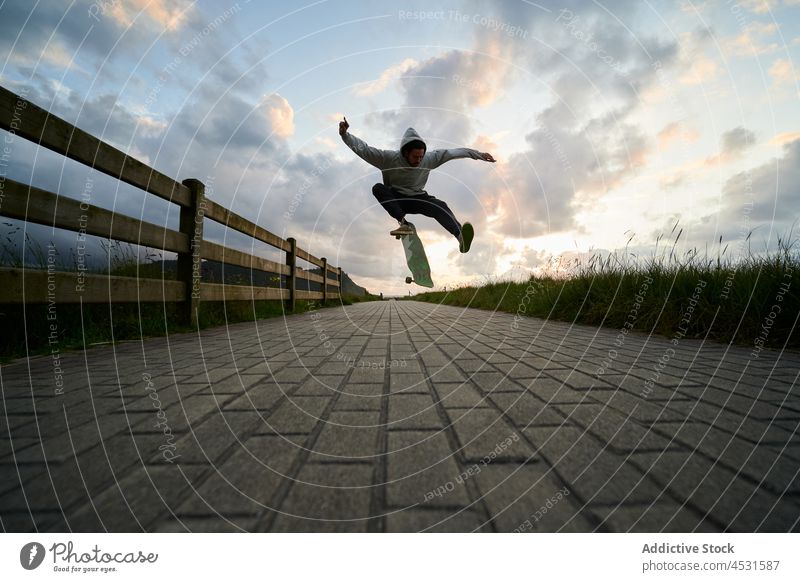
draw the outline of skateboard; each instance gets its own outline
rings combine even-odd
[[[413,282],[421,286],[429,288],[433,288],[434,284],[431,278],[430,266],[421,240],[417,234],[414,227],[414,233],[409,235],[395,235],[395,238],[402,239],[402,243],[408,267],[411,272],[413,277],[406,277],[405,281],[408,285]]]

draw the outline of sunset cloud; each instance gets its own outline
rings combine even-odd
[[[726,52],[739,56],[753,56],[773,53],[779,49],[779,45],[774,42],[769,42],[768,39],[777,32],[778,28],[776,24],[772,23],[751,22],[735,37],[727,41],[724,45]]]
[[[697,131],[688,127],[684,123],[678,122],[672,122],[663,128],[657,135],[659,148],[664,149],[676,141],[682,141],[690,144],[695,142],[699,139],[700,135]]]
[[[174,31],[181,27],[194,3],[187,0],[126,0],[122,2],[111,2],[103,7],[108,15],[120,26],[127,27],[133,26],[135,22],[143,20],[167,31]]]
[[[261,104],[261,108],[271,125],[272,130],[278,137],[285,138],[289,137],[294,134],[295,129],[294,122],[294,112],[288,101],[277,93],[273,93],[265,97]]]
[[[401,77],[418,65],[417,61],[408,57],[400,63],[392,66],[384,70],[378,79],[358,85],[353,91],[357,96],[373,96],[385,90],[391,82]]]
[[[768,72],[773,81],[777,85],[784,85],[793,83],[797,81],[797,75],[793,69],[791,62],[787,59],[777,59],[770,68]]]

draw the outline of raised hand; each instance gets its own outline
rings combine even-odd
[[[349,127],[349,123],[347,122],[346,117],[343,117],[343,121],[339,122],[339,132],[340,136],[342,136],[346,133]]]
[[[483,160],[494,163],[496,161],[490,153],[484,152],[480,154]]]

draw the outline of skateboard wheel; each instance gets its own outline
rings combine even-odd
[[[407,284],[411,284],[413,281],[412,277],[408,277],[408,275],[405,280],[405,281]]]

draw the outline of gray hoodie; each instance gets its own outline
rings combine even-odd
[[[470,148],[440,149],[426,152],[419,166],[411,166],[402,155],[400,150],[381,150],[370,146],[363,141],[348,132],[341,136],[344,143],[360,157],[382,171],[383,183],[404,195],[417,195],[426,193],[424,189],[430,171],[451,160],[462,158],[483,159],[478,151]],[[400,148],[414,140],[424,141],[413,128],[408,128],[402,138]]]

